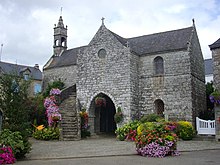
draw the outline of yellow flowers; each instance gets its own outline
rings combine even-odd
[[[44,125],[42,125],[36,126],[32,124],[38,131],[43,130],[45,128]]]
[[[44,125],[41,125],[37,127],[36,126],[37,130],[43,130],[45,128]]]

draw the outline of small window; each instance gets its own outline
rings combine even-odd
[[[100,49],[98,52],[98,57],[101,58],[105,58],[106,56],[106,50],[104,49]]]
[[[34,88],[34,93],[36,94],[41,92],[41,84],[35,83]]]
[[[159,75],[164,74],[164,65],[163,58],[159,56],[155,58],[154,61],[154,70],[156,75]]]
[[[24,80],[27,80],[25,81],[29,80],[29,74],[24,74]]]
[[[159,99],[154,102],[155,106],[155,110],[157,114],[158,115],[162,117],[164,117],[164,104],[162,100]]]

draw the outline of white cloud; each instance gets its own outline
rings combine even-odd
[[[113,1],[105,0],[100,1],[96,0],[71,1],[73,0],[49,0],[45,1],[27,0],[0,0],[0,43],[4,43],[2,60],[6,61],[22,63],[28,65],[34,65],[36,62],[43,66],[52,54],[53,50],[53,30],[54,24],[58,22],[61,7],[63,7],[63,16],[64,24],[68,26],[68,48],[80,46],[88,44],[98,29],[101,24],[101,17],[105,17],[105,24],[110,30],[124,37],[131,37],[187,27],[192,25],[192,18],[195,18],[197,30],[205,59],[212,56],[208,46],[220,37],[219,27],[220,23],[220,10],[218,6],[220,5],[218,0],[158,0],[151,1],[147,0],[111,0]]]

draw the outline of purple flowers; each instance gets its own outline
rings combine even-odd
[[[53,88],[52,90],[51,88],[50,95],[60,95],[61,93],[60,89],[56,88]]]
[[[48,125],[51,126],[52,126],[54,122],[55,123],[61,120],[61,115],[59,111],[59,107],[58,107],[56,99],[54,95],[58,95],[60,94],[60,90],[58,89],[53,89],[50,91],[50,95],[52,96],[46,98],[44,101],[44,106],[46,109],[46,113],[48,120]]]
[[[213,96],[210,96],[209,98],[212,103],[220,104],[220,98],[217,98]]]
[[[16,159],[14,157],[13,152],[11,148],[12,147],[2,146],[4,147],[0,148],[0,164],[11,164],[15,163]]]
[[[216,104],[220,104],[220,93],[216,90],[212,93],[211,94],[209,97],[209,98],[211,102]]]
[[[171,155],[175,156],[179,155],[179,152],[175,150],[172,150],[173,146],[174,148],[175,143],[172,141],[166,141],[165,144],[165,146],[161,146],[161,145],[155,142],[153,142],[140,148],[136,148],[136,152],[137,151],[139,155],[144,156],[153,157],[157,157],[161,158],[166,156],[167,155]]]

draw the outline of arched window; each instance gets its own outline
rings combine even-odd
[[[58,46],[59,42],[59,40],[55,40],[54,43],[55,46]]]
[[[61,44],[63,47],[66,46],[66,40],[63,36],[61,39]]]
[[[164,65],[163,58],[159,56],[155,58],[154,61],[154,72],[157,76],[158,75],[164,74]]]
[[[103,59],[104,58],[106,57],[106,53],[107,54],[105,49],[100,49],[98,52],[98,57]]]
[[[155,108],[155,112],[162,117],[164,117],[164,104],[162,100],[158,99],[154,102]]]

